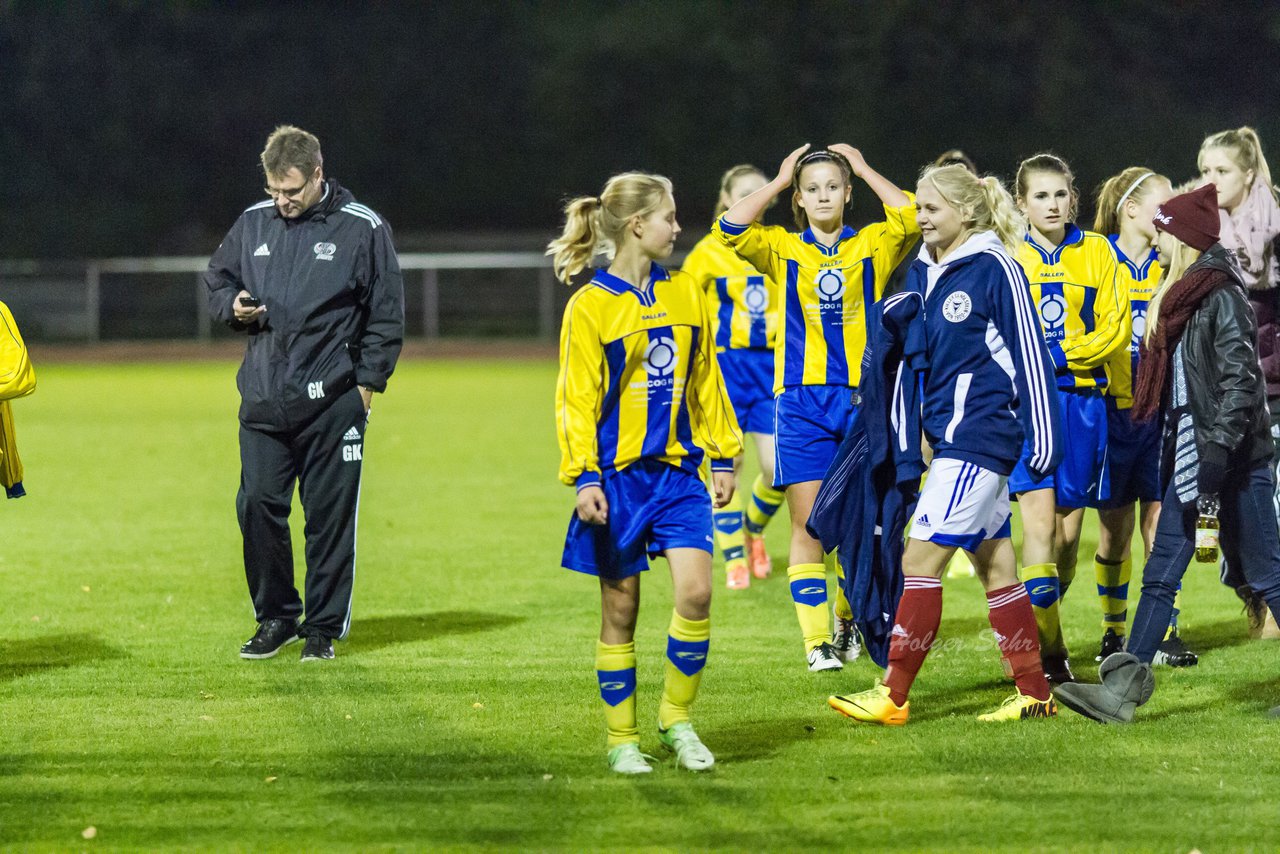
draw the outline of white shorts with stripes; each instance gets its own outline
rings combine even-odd
[[[952,459],[935,459],[930,466],[913,518],[909,537],[974,552],[984,540],[1010,537],[1010,501],[1007,486],[1008,478],[970,462]]]

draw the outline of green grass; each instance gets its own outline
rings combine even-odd
[[[557,483],[551,400],[554,364],[479,362],[406,362],[376,406],[366,448],[354,621],[332,664],[300,666],[296,646],[274,661],[244,662],[234,653],[254,627],[241,567],[233,501],[238,479],[233,365],[40,365],[40,391],[15,405],[30,497],[2,506],[0,629],[0,842],[15,850],[365,850],[467,848],[581,849],[1218,851],[1280,848],[1276,807],[1280,722],[1264,715],[1279,699],[1277,644],[1246,641],[1238,604],[1207,567],[1193,566],[1186,579],[1184,633],[1204,657],[1198,669],[1158,672],[1159,690],[1134,727],[1108,729],[1071,715],[1021,725],[982,726],[973,719],[1012,691],[985,636],[985,604],[976,580],[947,580],[942,639],[956,639],[930,658],[912,696],[913,721],[898,730],[860,729],[825,708],[826,694],[868,686],[877,673],[863,660],[841,674],[808,674],[784,580],[785,519],[770,532],[777,574],[743,592],[726,592],[717,566],[713,649],[694,717],[720,765],[710,776],[678,773],[667,760],[647,779],[613,779],[606,770],[592,659],[599,604],[592,580],[557,567],[573,493]],[[658,752],[654,729],[671,584],[661,563],[646,578],[638,639],[643,747]],[[1098,603],[1082,580],[1065,607],[1069,638],[1088,677],[1098,634]]]

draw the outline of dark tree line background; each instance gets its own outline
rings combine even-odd
[[[1019,158],[1052,148],[1073,162],[1084,192],[1127,164],[1144,163],[1180,180],[1192,176],[1198,142],[1209,132],[1246,123],[1257,126],[1273,160],[1280,157],[1280,125],[1275,110],[1280,58],[1280,7],[1271,2],[949,2],[464,2],[396,3],[0,2],[0,256],[63,257],[210,251],[241,209],[263,195],[256,157],[268,132],[279,122],[300,124],[321,137],[328,171],[393,222],[402,248],[433,244],[462,232],[552,232],[566,195],[597,191],[610,173],[639,167],[672,176],[688,233],[706,230],[720,172],[734,162],[753,161],[771,170],[795,144],[846,141],[859,147],[880,171],[909,187],[921,165],[952,145],[967,150],[984,170],[1010,177]],[[874,216],[873,200],[861,193],[857,217]]]

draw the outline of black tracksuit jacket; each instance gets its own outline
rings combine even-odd
[[[282,218],[271,199],[245,209],[212,257],[205,278],[212,316],[249,335],[245,357],[236,380],[242,399],[239,418],[247,428],[289,433],[314,420],[329,404],[358,384],[382,392],[394,368],[402,345],[404,326],[403,282],[388,223],[330,178],[322,199],[296,219]],[[262,300],[267,310],[261,319],[247,325],[235,320],[232,304],[241,288]]]

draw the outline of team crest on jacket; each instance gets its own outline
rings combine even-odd
[[[318,242],[313,248],[317,260],[321,260],[332,261],[336,252],[337,248],[335,244],[327,242]]]
[[[942,312],[946,320],[955,323],[962,322],[970,316],[972,305],[970,297],[964,291],[956,291],[948,296],[943,305]]]

